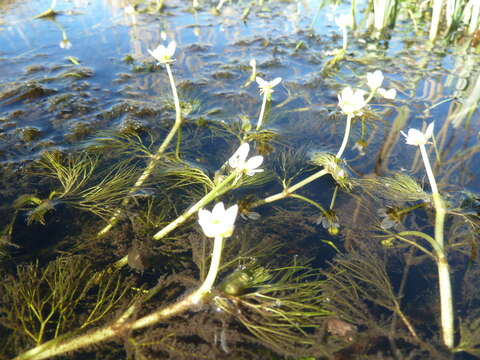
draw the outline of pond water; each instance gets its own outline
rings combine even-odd
[[[305,199],[287,199],[256,208],[261,220],[241,220],[242,233],[264,239],[270,236],[281,243],[281,255],[269,255],[278,267],[284,258],[309,258],[315,268],[340,276],[345,264],[332,260],[338,251],[357,259],[356,249],[403,258],[381,265],[390,276],[393,291],[407,298],[401,305],[422,332],[423,341],[399,339],[397,357],[393,356],[386,336],[372,335],[373,329],[402,327],[397,320],[380,324],[396,305],[385,305],[363,293],[376,316],[361,318],[339,306],[337,318],[321,326],[324,336],[316,335],[318,344],[328,345],[324,338],[339,335],[330,351],[316,349],[315,356],[350,357],[355,351],[367,357],[382,353],[389,359],[418,353],[418,358],[449,358],[444,351],[432,349],[441,342],[435,315],[418,307],[438,307],[435,263],[403,243],[386,246],[378,230],[417,230],[433,235],[434,212],[425,210],[425,202],[404,216],[397,212],[419,202],[406,203],[380,191],[383,179],[399,173],[411,175],[428,194],[431,190],[417,147],[407,145],[399,130],[423,129],[434,120],[435,143],[427,148],[437,181],[452,214],[446,221],[445,236],[449,245],[458,315],[470,326],[461,335],[478,333],[479,297],[472,294],[480,270],[476,262],[480,200],[480,113],[477,108],[480,98],[480,54],[467,37],[450,42],[443,38],[430,46],[423,20],[413,27],[406,2],[399,9],[395,26],[376,35],[364,1],[357,6],[356,27],[349,30],[347,55],[336,64],[328,66],[335,50],[342,47],[342,31],[335,23],[336,16],[350,12],[350,4],[312,0],[256,2],[228,1],[217,11],[217,3],[201,1],[196,10],[189,1],[164,1],[81,0],[57,1],[55,16],[35,17],[50,7],[50,1],[8,1],[0,2],[0,142],[2,237],[0,254],[5,278],[18,276],[16,266],[39,261],[41,267],[61,256],[86,256],[96,271],[128,254],[151,251],[150,237],[201,197],[202,188],[184,192],[184,186],[200,184],[197,180],[170,188],[155,177],[133,195],[125,192],[86,213],[94,205],[79,200],[81,191],[65,200],[52,192],[59,187],[58,180],[44,174],[55,165],[41,160],[46,151],[66,158],[97,149],[101,165],[101,177],[109,178],[108,166],[126,163],[129,152],[118,147],[101,147],[107,139],[118,139],[123,145],[139,139],[153,153],[167,133],[176,115],[167,72],[147,51],[174,40],[178,46],[172,66],[184,117],[181,141],[170,144],[169,151],[212,178],[238,146],[243,125],[256,125],[263,99],[256,82],[251,80],[251,60],[255,58],[257,75],[267,80],[282,77],[267,107],[264,140],[257,138],[256,151],[264,155],[265,177],[258,184],[239,189],[223,198],[225,202],[243,201],[246,218],[252,202],[282,191],[281,179],[293,176],[292,184],[316,172],[311,160],[317,152],[337,153],[344,135],[346,119],[339,108],[337,95],[347,86],[368,90],[366,73],[382,69],[385,89],[396,89],[395,99],[374,96],[363,116],[355,119],[344,155],[345,169],[355,181],[354,187],[337,190],[332,177],[319,179],[300,190]],[[173,351],[174,341],[158,331],[155,345],[164,342],[169,358],[188,358],[197,349],[202,358],[233,358],[261,358],[300,357],[304,352],[281,351],[264,337],[257,343],[219,316],[213,332],[195,337],[178,324],[179,351]],[[128,264],[145,272],[130,274],[137,289],[173,272],[191,274],[184,257],[201,257],[193,244],[159,250],[147,263],[165,262],[149,272],[147,265]],[[120,206],[126,214],[114,235],[99,244],[91,240],[113,213],[112,206]],[[51,332],[39,341],[14,340],[9,331],[0,342],[7,350],[0,354],[1,360],[53,337]],[[125,345],[128,353],[141,359],[147,358],[147,335]],[[139,176],[148,156],[136,147],[134,165]],[[157,215],[133,221],[139,208],[155,209]],[[95,356],[102,358],[110,347],[121,354],[122,345],[104,345]],[[315,203],[336,214],[326,222]],[[0,315],[5,318],[9,299],[3,300]],[[172,206],[174,214],[162,214],[161,207]],[[121,198],[129,196],[134,204],[120,205]],[[31,198],[21,206],[17,202],[27,194]],[[134,179],[125,179],[125,187],[133,186]],[[191,226],[176,236],[187,237]],[[248,357],[253,348],[258,350],[256,357]],[[6,320],[0,326],[13,330]],[[339,235],[331,226],[338,223]]]

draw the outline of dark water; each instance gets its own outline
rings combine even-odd
[[[10,222],[13,201],[24,193],[45,194],[50,184],[31,179],[25,170],[47,150],[59,150],[68,153],[84,149],[98,137],[131,129],[149,133],[163,134],[173,116],[170,87],[164,68],[157,66],[147,50],[172,40],[178,44],[173,69],[181,100],[187,108],[183,158],[212,174],[230,156],[237,143],[220,139],[196,143],[197,138],[212,136],[199,130],[203,123],[231,124],[244,117],[256,124],[262,99],[255,82],[250,82],[250,59],[256,59],[258,74],[269,80],[282,76],[282,83],[275,88],[266,126],[278,133],[273,153],[266,154],[266,169],[277,167],[278,153],[300,149],[299,166],[309,167],[309,157],[313,151],[326,150],[336,152],[342,140],[346,120],[338,108],[337,94],[347,85],[366,89],[366,73],[379,69],[385,74],[384,87],[397,89],[395,100],[375,98],[370,105],[369,122],[354,122],[345,157],[352,173],[359,180],[401,172],[412,174],[428,190],[428,183],[416,148],[406,145],[399,131],[421,127],[435,120],[435,143],[439,158],[430,146],[429,151],[441,190],[448,194],[453,208],[472,206],[471,214],[477,214],[480,188],[479,163],[480,114],[477,108],[480,97],[480,54],[467,41],[448,44],[441,41],[430,47],[426,42],[426,32],[415,32],[405,16],[399,15],[395,29],[387,31],[378,39],[368,29],[368,18],[360,10],[356,30],[350,31],[347,58],[331,71],[322,71],[334,49],[341,47],[341,32],[334,23],[335,15],[349,10],[345,4],[336,8],[325,3],[312,24],[319,5],[317,1],[270,2],[255,6],[247,2],[227,2],[218,14],[212,10],[217,4],[201,2],[197,11],[187,2],[166,0],[163,12],[156,11],[156,2],[138,2],[135,13],[128,13],[128,1],[58,1],[56,17],[33,18],[50,6],[48,1],[0,1],[0,162],[2,166],[1,211],[5,215],[2,225],[6,228]],[[336,202],[343,236],[332,236],[314,221],[319,216],[312,207],[307,217],[291,214],[292,222],[305,220],[304,229],[277,230],[287,240],[297,237],[295,231],[303,231],[304,242],[292,245],[286,253],[305,255],[301,247],[307,244],[316,252],[314,264],[323,266],[336,252],[317,239],[349,244],[357,242],[379,208],[391,206],[388,201],[364,203],[355,196],[342,192]],[[15,251],[28,259],[27,243],[40,250],[44,245],[32,244],[30,230],[46,240],[46,252],[62,238],[68,237],[68,230],[35,225],[29,229],[22,217],[16,224],[12,242],[24,249]],[[332,180],[321,180],[306,189],[308,195],[328,208],[334,186]],[[461,245],[461,256],[453,257],[453,264],[463,271],[468,259],[473,260],[478,239],[474,233],[468,246]],[[420,210],[409,224],[431,233],[432,217]],[[413,303],[420,303],[414,294],[433,280],[426,277],[407,286]],[[460,226],[452,220],[447,223],[446,234],[456,241]],[[271,183],[261,188],[258,198],[282,190]],[[72,229],[77,232],[79,219],[71,221]],[[368,146],[363,149],[353,148],[359,141]],[[126,249],[117,249],[116,257],[125,255]],[[92,226],[100,228],[103,222],[94,220]],[[262,209],[262,215],[269,216],[272,210]],[[456,295],[463,296],[459,284]],[[417,319],[428,318],[423,312]],[[427,269],[435,276],[433,266]],[[244,10],[251,6],[247,17]],[[398,283],[400,276],[392,275]],[[69,216],[77,216],[62,209]]]

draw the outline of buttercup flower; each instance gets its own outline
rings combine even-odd
[[[199,223],[205,235],[212,238],[219,237],[225,238],[231,236],[234,228],[234,224],[238,211],[238,205],[234,205],[227,209],[226,210],[222,201],[216,204],[211,212],[202,208],[198,211]]]
[[[409,129],[407,134],[405,134],[402,130],[401,133],[406,139],[406,143],[410,145],[413,145],[418,146],[427,144],[429,139],[433,136],[434,122],[432,121],[428,126],[424,134],[420,131],[416,129],[411,128]]]
[[[263,172],[263,169],[256,169],[261,165],[263,161],[263,156],[258,155],[251,158],[247,160],[248,152],[249,154],[250,147],[248,143],[243,143],[232,156],[229,160],[229,164],[232,168],[237,169],[244,172],[249,176],[253,176],[256,172]]]
[[[381,87],[382,83],[383,83],[384,77],[382,71],[378,70],[374,71],[376,72],[371,73],[367,73],[367,84],[370,88],[371,90],[375,90]]]
[[[164,45],[159,45],[156,49],[152,51],[153,50],[148,49],[148,51],[159,63],[160,64],[165,64],[173,62],[172,58],[175,52],[176,48],[176,43],[175,41],[171,41],[166,48]]]
[[[256,81],[260,88],[260,92],[263,96],[264,93],[267,97],[270,97],[273,92],[273,88],[281,82],[282,78],[278,77],[271,81],[267,81],[258,76],[257,75],[256,80]]]
[[[395,89],[394,88],[387,90],[383,88],[378,88],[376,92],[385,98],[391,100],[395,99],[397,93]]]
[[[343,89],[341,94],[338,94],[339,105],[342,110],[346,115],[351,116],[362,115],[361,109],[367,104],[364,98],[365,92],[359,89],[355,91],[350,87],[347,87]]]

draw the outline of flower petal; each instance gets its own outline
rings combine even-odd
[[[260,87],[264,87],[268,85],[268,82],[264,80],[264,79],[259,76],[256,76],[256,81],[259,86]]]
[[[392,88],[385,92],[382,96],[386,98],[387,99],[391,100],[395,99],[397,94],[396,89]]]
[[[434,121],[432,121],[428,126],[426,130],[425,135],[426,140],[430,139],[433,135],[434,125]]]
[[[245,167],[246,169],[251,170],[257,169],[263,162],[264,159],[263,156],[259,155],[257,156],[252,157],[246,162]]]
[[[225,208],[223,202],[218,202],[214,207],[212,211],[212,217],[215,219],[221,219],[225,212]]]
[[[176,48],[176,43],[175,41],[171,41],[168,45],[165,52],[165,56],[170,58],[171,57],[174,55]]]
[[[278,77],[276,78],[269,83],[269,86],[272,88],[279,84],[282,80],[282,78],[280,77]]]
[[[238,213],[238,205],[233,205],[226,210],[225,214],[225,218],[229,223],[233,225],[234,222]]]
[[[250,147],[248,143],[244,143],[239,146],[239,147],[235,153],[233,154],[229,160],[229,164],[232,168],[236,168],[240,167],[244,165],[250,149]]]

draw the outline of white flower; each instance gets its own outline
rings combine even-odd
[[[396,214],[395,210],[388,208],[381,208],[377,210],[377,213],[382,219],[380,226],[384,229],[387,230],[393,228],[395,229],[400,223],[400,218]]]
[[[338,235],[340,227],[339,223],[338,218],[333,210],[329,209],[331,210],[324,211],[319,217],[316,221],[316,224],[319,225],[321,224],[329,233],[329,234],[333,236]]]
[[[252,176],[258,172],[263,172],[263,169],[256,169],[261,165],[263,161],[263,156],[254,156],[247,160],[248,152],[249,154],[250,147],[248,143],[243,143],[232,156],[229,160],[229,165],[233,168],[246,173],[248,176]]]
[[[376,70],[375,72],[371,73],[367,73],[367,84],[370,88],[371,90],[375,90],[381,87],[381,86],[383,82],[384,78],[383,74],[381,70]]]
[[[125,14],[130,15],[135,15],[136,11],[134,6],[130,4],[128,5],[124,8],[124,10]]]
[[[359,140],[354,144],[353,149],[356,150],[357,150],[360,156],[364,156],[366,154],[365,151],[365,150],[367,146],[368,145],[366,141],[362,140]]]
[[[256,81],[260,88],[260,94],[264,94],[268,97],[270,97],[273,92],[273,88],[281,82],[282,78],[278,77],[271,81],[267,81],[258,76],[257,75],[256,80]]]
[[[156,49],[152,51],[153,50],[148,49],[148,51],[158,62],[162,64],[166,64],[172,62],[172,58],[175,52],[176,48],[176,43],[175,41],[171,41],[166,48],[164,45],[159,45]]]
[[[362,90],[358,90],[354,91],[351,87],[347,87],[342,90],[342,93],[338,95],[339,105],[344,113],[349,116],[361,115],[362,113],[360,110],[367,104],[364,98],[365,92]]]
[[[234,205],[225,210],[223,202],[220,202],[216,204],[211,212],[202,208],[198,212],[199,222],[205,235],[212,238],[219,237],[225,238],[231,236],[234,228],[234,224],[238,211],[238,205]]]
[[[72,47],[72,43],[67,39],[65,38],[61,40],[59,44],[60,48],[65,49],[70,49]]]
[[[387,90],[383,88],[378,88],[377,92],[382,96],[387,99],[391,100],[395,99],[397,93],[395,88],[394,90],[394,88]]]
[[[346,29],[347,27],[351,27],[353,22],[352,20],[352,16],[349,14],[342,14],[344,15],[339,15],[339,16],[335,18],[335,24],[342,29]]]
[[[402,131],[401,130],[402,135],[406,138],[406,143],[410,145],[413,145],[418,146],[427,144],[429,139],[433,136],[434,122],[432,121],[428,126],[424,134],[420,131],[416,129],[411,128],[409,129],[407,134],[406,134]]]

